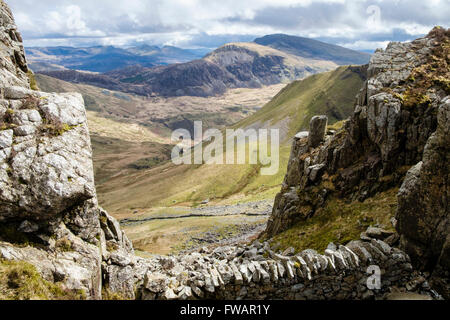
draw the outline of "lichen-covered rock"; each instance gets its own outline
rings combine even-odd
[[[54,239],[49,238],[46,247],[43,240],[40,247],[26,246],[16,246],[14,243],[0,242],[0,259],[25,261],[34,265],[46,281],[59,282],[65,289],[81,292],[89,299],[99,299],[101,296],[101,259],[96,245],[87,243],[75,235],[61,223],[54,231]]]
[[[100,299],[103,286],[110,292],[129,299],[340,299],[360,299],[385,298],[393,285],[436,298],[440,298],[428,285],[421,274],[413,272],[408,255],[380,240],[371,238],[377,232],[367,231],[365,241],[353,241],[346,246],[329,245],[324,255],[310,249],[297,254],[290,249],[284,255],[273,252],[268,243],[255,242],[245,246],[226,246],[214,249],[204,248],[197,252],[172,256],[156,256],[146,259],[135,256],[130,242],[115,219],[98,206],[93,179],[92,156],[84,106],[80,94],[48,94],[30,90],[26,77],[27,68],[20,36],[16,29],[11,13],[4,2],[0,0],[0,48],[0,87],[0,259],[25,261],[33,264],[46,280],[56,282],[66,289],[84,293],[87,299]],[[275,213],[270,223],[272,232],[277,232],[300,216],[305,219],[327,200],[327,189],[307,189],[319,187],[329,167],[336,169],[353,158],[346,154],[345,148],[353,149],[362,128],[356,125],[347,127],[347,135],[339,131],[332,137],[322,135],[325,122],[321,119],[308,138],[303,134],[295,140],[289,164],[290,168],[283,184],[283,191],[277,198]],[[366,104],[362,104],[352,121],[366,128],[360,115],[372,118],[370,128],[374,131],[372,142],[392,157],[397,156],[396,133],[387,130],[379,141],[375,135],[384,124],[398,121],[397,111],[390,117],[383,98],[382,103],[376,99],[373,106],[380,109],[370,115]],[[411,189],[419,183],[413,179],[422,179],[428,165],[435,164],[438,159],[434,155],[435,145],[439,149],[445,141],[441,131],[445,132],[448,140],[448,127],[440,125],[448,121],[448,103],[441,110],[447,110],[439,119],[439,134],[430,139],[423,157],[423,162],[412,175]],[[442,228],[449,225],[438,224],[435,242],[439,260],[433,276],[448,273],[449,240],[442,241]],[[407,68],[398,72],[385,70],[384,60],[377,56],[373,60],[381,66],[372,68],[373,75],[380,69],[379,83],[396,83],[397,75],[406,76]],[[370,288],[367,284],[371,263],[382,269],[380,288]],[[359,99],[366,101],[377,91],[376,83],[370,83],[366,90],[375,92]],[[319,147],[310,150],[308,142],[312,134]],[[401,54],[401,45],[389,48],[391,55]],[[442,208],[436,203],[437,214],[441,219]],[[429,42],[425,40],[414,44],[427,46]],[[433,121],[424,124],[425,128],[432,128]],[[306,194],[310,198],[307,206],[303,201]],[[440,91],[431,100],[439,99]],[[423,187],[430,185],[425,178]],[[404,219],[399,216],[399,226]],[[433,221],[440,220],[431,215]],[[404,239],[410,240],[405,232]],[[426,49],[419,51],[428,54]]]
[[[402,236],[402,246],[410,253],[414,266],[433,272],[436,276],[432,282],[443,294],[448,296],[448,237],[449,233],[448,208],[449,118],[448,112],[450,67],[450,30],[436,27],[427,36],[408,43],[392,43],[384,50],[376,50],[368,67],[368,79],[356,99],[354,113],[346,122],[343,129],[339,130],[311,149],[306,139],[294,138],[286,176],[280,192],[275,199],[273,210],[264,235],[270,237],[287,229],[297,222],[313,216],[318,209],[325,207],[330,196],[351,201],[364,200],[380,192],[402,185],[399,194],[399,207],[397,215],[397,229]],[[399,239],[393,234],[388,241],[394,243]],[[310,132],[308,140],[315,135]],[[366,232],[362,236],[367,238]]]
[[[4,1],[0,1],[0,26],[1,30],[0,35],[0,59],[2,66],[0,69],[0,83],[5,84],[5,87],[17,86],[30,88],[27,75],[28,69],[26,62],[22,41],[22,37],[17,29],[13,16],[9,8]]]
[[[5,2],[0,1],[0,193],[0,259],[13,260],[22,260],[33,264],[45,279],[59,283],[68,290],[83,291],[87,299],[100,299],[102,285],[100,243],[101,230],[93,176],[92,153],[84,103],[79,93],[51,94],[31,90],[28,82],[27,67],[20,35],[17,30],[11,13]]]
[[[6,220],[13,217],[34,215],[37,220],[49,219],[68,208],[95,196],[95,192],[90,141],[83,100],[79,94],[63,94],[62,96],[31,92],[27,98],[35,97],[37,103],[29,105],[30,109],[10,110],[12,121],[3,118],[5,125],[15,126],[11,141],[11,130],[5,130],[0,134],[2,147],[11,147],[10,155],[1,162],[0,185],[1,189],[0,198],[2,205],[0,212],[0,220]],[[47,128],[56,130],[48,133]]]

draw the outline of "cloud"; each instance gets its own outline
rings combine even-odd
[[[33,0],[9,0],[27,46],[46,45],[82,45],[103,44],[124,45],[143,42],[159,45],[169,44],[187,47],[214,47],[230,41],[247,41],[259,36],[272,33],[284,33],[321,39],[347,46],[354,49],[369,50],[393,40],[409,40],[427,33],[435,25],[442,25],[448,28],[448,17],[450,13],[450,4],[448,0],[253,0],[122,0],[115,1],[105,0],[40,0],[38,4]]]

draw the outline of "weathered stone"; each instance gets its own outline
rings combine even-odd
[[[20,36],[16,33],[12,15],[4,2],[0,2],[2,18],[0,22],[6,41],[10,46],[1,57],[0,78],[1,91],[8,100],[0,99],[0,110],[10,107],[18,113],[13,118],[19,129],[28,126],[35,128],[22,138],[7,130],[0,131],[0,181],[1,223],[9,224],[20,231],[42,241],[39,247],[20,246],[0,241],[0,259],[26,261],[34,265],[46,280],[60,283],[69,290],[83,290],[89,299],[101,299],[102,280],[109,290],[131,299],[138,297],[145,299],[190,299],[194,298],[219,299],[343,299],[347,298],[362,299],[379,298],[389,291],[389,286],[403,286],[406,282],[411,290],[427,290],[425,286],[415,283],[409,256],[379,240],[353,241],[344,247],[329,246],[323,256],[313,250],[307,250],[296,256],[274,254],[267,243],[263,244],[257,241],[250,245],[236,247],[204,248],[197,253],[153,257],[145,259],[134,256],[132,246],[115,219],[98,207],[93,180],[92,155],[84,105],[80,94],[52,94],[30,91],[25,72],[27,68]],[[389,155],[396,155],[396,135],[398,116],[396,97],[382,95],[369,99],[380,93],[381,85],[398,83],[398,78],[408,76],[408,64],[401,71],[393,70],[387,62],[409,45],[390,45],[384,54],[375,53],[369,74],[378,76],[368,81],[365,97],[359,97],[361,108],[346,128],[348,148],[352,149],[362,132],[354,123],[366,124],[362,119],[369,121],[370,141],[382,151],[383,165],[376,161],[371,162],[373,169],[389,169]],[[288,184],[276,201],[279,212],[292,214],[301,205],[300,192],[309,185],[308,176],[316,166],[325,163],[336,170],[342,163],[351,164],[353,159],[341,149],[328,150],[332,145],[336,146],[337,133],[323,141],[326,121],[314,119],[308,141],[317,140],[318,148],[301,160],[297,155],[307,152],[306,140],[294,139],[295,153],[291,154],[290,165],[297,165],[298,169],[287,181],[293,184],[293,177],[301,178],[301,187]],[[428,187],[432,199],[436,196],[430,183],[423,175],[432,176],[427,164],[448,161],[445,157],[435,158],[436,148],[448,155],[448,107],[445,103],[439,118],[439,130],[429,142],[423,157],[423,164],[410,185],[413,190],[421,179],[426,182],[422,187]],[[440,238],[446,231],[447,224],[439,225],[436,229],[436,266],[431,279],[445,288],[448,271],[449,238]],[[367,267],[370,262],[383,269],[383,287],[370,293],[361,287],[367,279]],[[40,131],[41,113],[49,123],[61,127],[57,135]],[[35,95],[41,102],[36,109],[24,109],[28,95]],[[322,205],[326,199],[326,192],[319,191],[315,206]],[[413,241],[405,229],[401,240],[407,244]],[[380,134],[381,140],[373,136],[386,123],[388,130]],[[352,167],[349,176],[356,177],[363,173]],[[440,214],[445,200],[433,207]],[[303,217],[307,217],[314,212],[303,212]],[[393,106],[392,112],[386,109],[386,105]],[[424,50],[423,55],[429,55],[430,51]],[[400,229],[403,222],[399,219]]]
[[[310,122],[310,130],[308,140],[308,146],[312,148],[314,148],[318,146],[324,139],[326,131],[326,127],[328,122],[328,120],[327,116],[322,115],[322,116],[313,116]]]
[[[13,86],[9,87],[4,88],[4,97],[7,99],[23,99],[33,94],[33,91],[25,87],[17,86]]]
[[[393,234],[393,232],[387,231],[381,228],[375,227],[369,227],[365,232],[365,233],[368,237],[380,240],[384,240],[385,239]]]
[[[448,201],[450,191],[449,174],[450,152],[450,97],[445,97],[439,106],[437,119],[438,125],[436,131],[431,135],[426,144],[422,160],[410,169],[398,193],[399,206],[396,214],[397,224],[397,230],[401,236],[401,245],[411,257],[412,262],[419,269],[432,272],[436,289],[448,299],[450,295],[450,283],[447,270],[450,270],[450,254],[449,245],[450,223]]]
[[[13,130],[3,130],[1,131],[0,132],[0,149],[8,148],[11,147],[13,140]]]
[[[31,233],[36,232],[39,228],[39,226],[35,223],[31,222],[27,220],[24,220],[20,225],[18,229],[18,231],[20,231],[26,233]]]
[[[303,139],[308,138],[309,134],[309,132],[307,131],[300,131],[302,132],[298,132],[294,137],[294,138],[299,140]]]

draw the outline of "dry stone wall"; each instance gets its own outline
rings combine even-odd
[[[257,242],[252,245],[243,247],[220,247],[213,250],[206,249],[181,256],[162,257],[149,260],[150,268],[146,275],[139,294],[142,299],[262,299],[312,299],[316,300],[331,299],[356,299],[385,298],[393,287],[403,287],[409,282],[419,292],[438,298],[437,294],[430,290],[427,282],[414,272],[408,256],[400,250],[391,247],[381,240],[371,239],[367,241],[353,241],[346,246],[330,244],[324,254],[320,254],[310,249],[295,255],[287,256],[273,252],[267,243],[262,244]],[[379,278],[373,277],[373,271],[380,271]]]

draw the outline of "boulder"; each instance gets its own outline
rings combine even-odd
[[[309,134],[309,132],[307,131],[300,131],[302,132],[298,132],[294,137],[294,138],[299,140],[303,139],[308,138]]]

